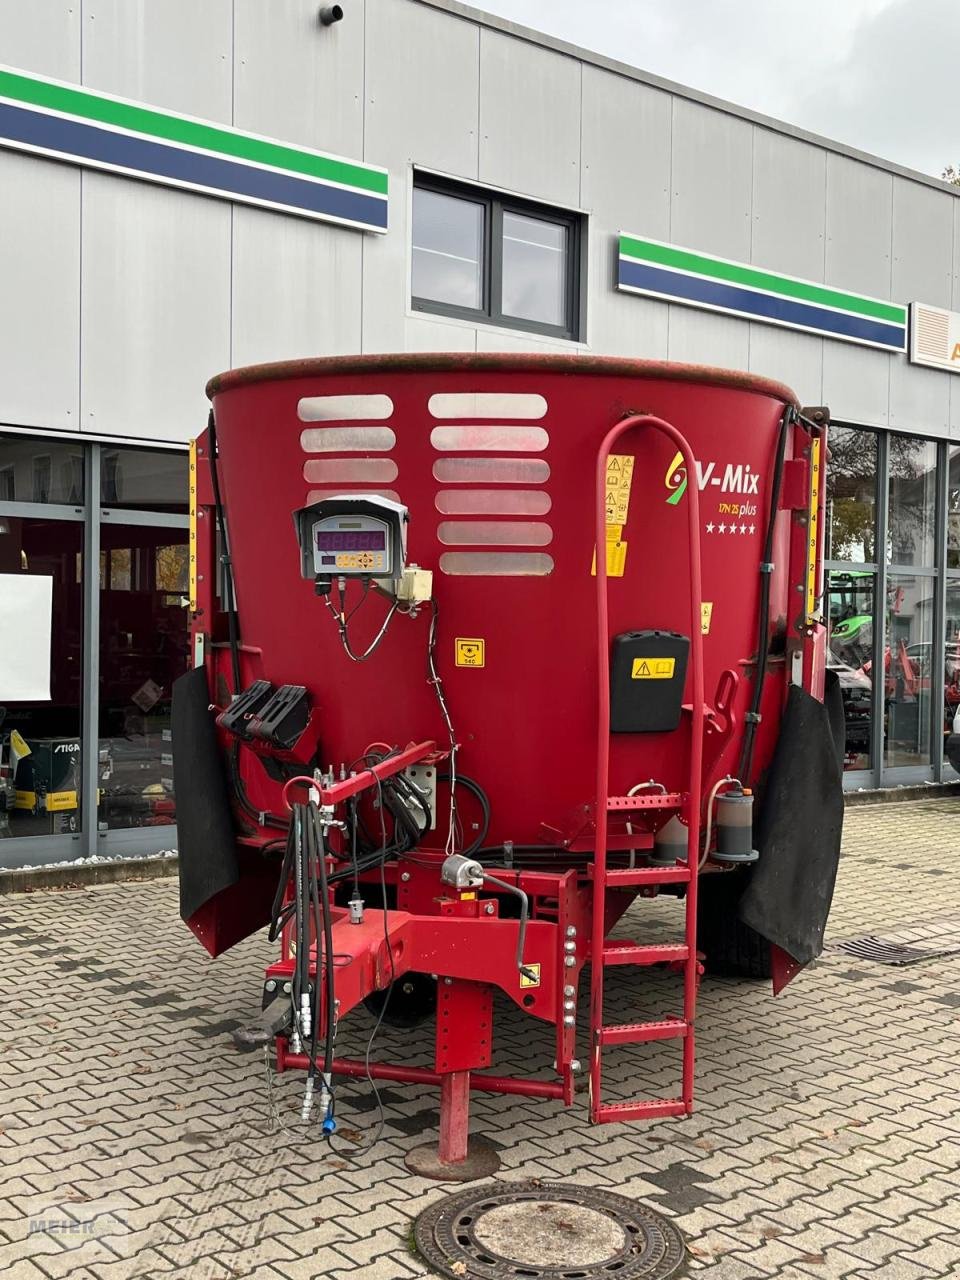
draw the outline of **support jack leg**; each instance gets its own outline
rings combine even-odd
[[[440,1129],[438,1145],[425,1144],[408,1152],[405,1158],[407,1168],[418,1175],[445,1181],[468,1181],[492,1175],[501,1167],[499,1155],[489,1142],[481,1138],[469,1139],[469,1107],[470,1073],[467,1069],[444,1073],[440,1087]]]

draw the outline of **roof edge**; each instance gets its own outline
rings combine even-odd
[[[635,67],[629,64],[493,14],[458,0],[413,0],[418,3],[548,49],[663,91],[740,118],[759,126],[909,180],[917,182],[960,199],[960,188],[941,179],[775,118]]]
[[[551,373],[624,376],[665,381],[685,381],[761,394],[799,408],[797,395],[786,385],[759,375],[702,365],[618,357],[523,353],[452,353],[446,352],[312,357],[241,367],[215,375],[207,383],[206,394],[212,400],[216,395],[257,383],[328,375],[384,373],[410,371],[460,372],[501,370],[505,372],[540,370]]]

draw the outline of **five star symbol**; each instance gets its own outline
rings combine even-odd
[[[749,525],[732,523],[728,525],[725,522],[718,525],[713,522],[709,522],[704,526],[706,531],[709,535],[716,531],[720,534],[728,534],[753,535],[756,531],[756,527],[754,523]]]

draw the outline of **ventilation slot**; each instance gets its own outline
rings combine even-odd
[[[550,475],[550,465],[543,459],[512,457],[508,458],[488,457],[437,458],[433,466],[433,477],[442,483],[499,484],[541,484],[547,481]]]
[[[390,427],[362,426],[326,426],[318,428],[305,428],[300,435],[301,448],[307,453],[386,452],[393,448],[396,442],[395,432]]]
[[[336,497],[355,494],[359,496],[372,497],[379,496],[398,503],[402,502],[399,493],[389,489],[360,489],[348,485],[338,488],[318,489],[310,490],[307,495],[306,505]]]
[[[442,573],[453,576],[546,576],[552,572],[554,565],[553,559],[549,554],[541,553],[501,551],[483,552],[445,552],[440,557],[439,563]]]
[[[540,419],[545,416],[548,404],[542,395],[530,393],[499,393],[477,392],[473,393],[436,393],[429,398],[429,411],[433,417],[443,419],[459,418]]]
[[[488,451],[517,452],[541,452],[546,449],[549,439],[547,431],[541,427],[492,424],[472,424],[464,425],[435,427],[431,432],[431,442],[434,448],[440,451],[460,451],[465,452]]]
[[[468,545],[547,546],[552,540],[553,532],[549,524],[533,521],[483,521],[451,521],[441,522],[438,528],[438,541],[448,545]]]
[[[398,474],[397,464],[390,458],[324,458],[305,461],[302,474],[307,482],[325,484],[337,483],[379,485],[394,481]]]
[[[436,506],[439,513],[455,515],[513,515],[538,516],[547,514],[551,508],[551,498],[545,491],[535,490],[484,489],[440,490],[436,496]]]
[[[311,422],[315,421],[380,420],[389,418],[393,412],[393,403],[390,397],[384,394],[321,396],[300,399],[297,408],[298,416],[301,421]]]

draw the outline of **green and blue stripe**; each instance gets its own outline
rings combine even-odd
[[[302,216],[381,232],[387,230],[388,176],[384,169],[295,146],[18,71],[0,68],[0,145],[65,161]]]
[[[897,352],[906,351],[907,308],[899,304],[875,299],[639,237],[620,234],[618,288],[624,290]]]

